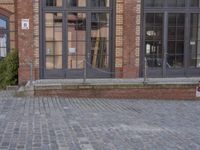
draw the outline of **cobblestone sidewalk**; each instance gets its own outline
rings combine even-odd
[[[200,150],[200,101],[166,101],[126,100],[91,99],[75,99],[53,98],[42,97],[38,98],[17,98],[12,96],[12,92],[2,91],[4,92],[0,92],[0,150],[74,150]]]

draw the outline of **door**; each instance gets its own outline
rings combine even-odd
[[[112,76],[111,70],[112,62],[112,51],[111,36],[112,32],[111,28],[112,24],[110,11],[103,12],[101,11],[67,11],[63,12],[62,11],[58,12],[47,12],[44,14],[45,20],[44,28],[45,32],[44,39],[45,39],[44,46],[45,51],[44,58],[44,78],[83,78],[85,71],[88,78],[108,78]]]
[[[159,77],[163,75],[163,71],[164,65],[163,66],[164,56],[164,51],[163,38],[164,38],[163,34],[164,18],[164,14],[162,13],[148,13],[146,14],[145,15],[145,29],[144,36],[145,40],[144,47],[145,51],[144,52],[145,59],[144,60],[146,59],[147,71],[148,76],[150,76]]]
[[[144,45],[145,49],[145,55],[147,72],[147,76],[150,77],[168,77],[185,76],[185,64],[186,60],[185,49],[185,14],[183,13],[146,13],[145,16],[145,36],[144,34],[145,41]]]

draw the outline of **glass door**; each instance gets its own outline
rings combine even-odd
[[[110,35],[110,14],[108,13],[104,13],[94,12],[89,15],[90,20],[89,25],[90,26],[89,33],[89,48],[87,52],[87,72],[88,77],[111,77],[112,73],[111,72],[111,60],[110,53],[111,55]]]
[[[111,54],[113,46],[111,40],[112,28],[112,23],[111,19],[112,13],[112,8],[110,7],[113,2],[106,0],[97,1],[83,0],[78,1],[70,0],[68,2],[61,0],[51,1],[53,0],[46,0],[46,3],[44,3],[42,31],[44,31],[42,35],[43,42],[42,45],[43,49],[42,53],[43,57],[42,63],[43,67],[43,78],[83,78],[85,71],[88,78],[103,78],[112,76],[111,69],[112,64],[112,60]]]
[[[154,75],[158,76],[162,76],[163,72],[164,51],[163,48],[163,39],[164,15],[163,13],[149,13],[145,14],[145,55],[146,63],[148,70],[147,74],[150,76]]]

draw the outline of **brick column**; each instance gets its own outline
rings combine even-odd
[[[37,11],[39,11],[38,5],[37,7],[38,0],[25,0],[27,1],[22,0],[18,0],[17,2],[17,6],[18,30],[18,40],[19,60],[19,84],[25,84],[29,79],[30,81],[30,63],[34,64],[33,65],[33,79],[37,79],[38,77],[38,67],[36,61],[36,57],[35,57],[39,52],[39,46],[38,45],[37,47],[35,43],[39,43],[39,40],[37,36],[35,35],[37,34],[35,30],[37,30],[37,28],[35,25],[39,23],[35,20],[38,19],[34,17],[36,9],[38,9]],[[29,30],[22,30],[21,25],[21,20],[24,19],[29,19],[30,26]]]
[[[123,25],[124,25],[123,52],[123,78],[135,78],[139,77],[139,64],[140,38],[140,18],[141,4],[141,0],[124,0],[124,21]]]

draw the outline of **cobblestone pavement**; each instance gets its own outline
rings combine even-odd
[[[19,98],[13,97],[11,92],[0,92],[0,149],[13,150],[17,149],[22,150],[50,150],[122,150],[200,150],[200,101],[159,101],[137,100],[117,100],[95,99],[80,99],[48,98],[44,97],[38,98]]]

